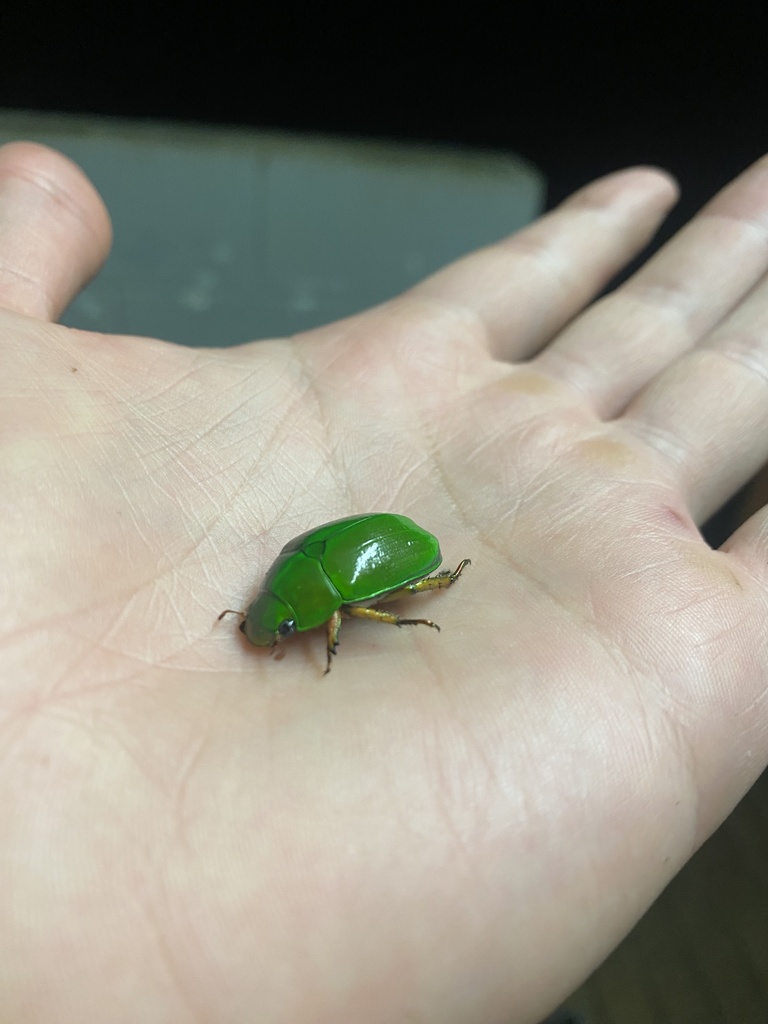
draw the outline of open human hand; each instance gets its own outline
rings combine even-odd
[[[54,319],[103,260],[109,243],[109,220],[90,184],[65,158],[41,147],[17,143],[0,150],[0,282],[3,605],[0,635],[0,997],[7,1020],[26,1022],[334,1022],[533,1022],[545,1014],[604,958],[767,763],[768,520],[763,510],[714,552],[696,529],[768,457],[768,160],[751,167],[621,289],[590,305],[602,288],[648,241],[676,194],[663,173],[641,168],[603,178],[519,234],[453,265],[390,303],[308,334],[228,349],[194,350],[150,339],[100,336],[58,326]],[[221,609],[246,605],[282,544],[304,530],[341,516],[370,511],[402,512],[439,537],[447,567],[473,562],[454,587],[391,607],[436,619],[443,632],[347,622],[332,673],[326,677],[323,632],[292,637],[279,661],[248,645]]]

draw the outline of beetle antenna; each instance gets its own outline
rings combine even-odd
[[[230,609],[226,609],[218,616],[217,621],[221,621],[223,617],[227,614],[234,614],[245,618],[245,613],[241,611],[237,610]]]

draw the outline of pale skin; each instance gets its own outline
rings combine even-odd
[[[762,771],[768,750],[768,516],[761,510],[717,551],[709,550],[696,529],[768,456],[768,161],[748,169],[623,288],[592,306],[593,296],[647,242],[675,198],[675,185],[659,170],[635,169],[599,180],[521,233],[454,265],[393,302],[310,334],[225,350],[193,350],[143,338],[97,336],[56,326],[55,318],[106,257],[109,217],[85,177],[59,154],[20,143],[0,151],[1,458],[0,785],[0,991],[4,1017],[16,1024],[122,1022],[530,1024],[545,1015],[610,951]],[[313,525],[365,510],[402,512],[438,535],[448,568],[472,560],[456,586],[391,605],[400,615],[432,617],[443,631],[346,621],[332,672],[324,678],[325,632],[290,639],[279,662],[248,645],[222,607],[245,607],[282,544]]]

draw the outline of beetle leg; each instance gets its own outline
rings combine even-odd
[[[451,586],[461,575],[465,567],[471,564],[470,559],[463,559],[453,572],[445,570],[432,577],[428,577],[415,583],[402,588],[402,591],[410,593],[417,593],[434,589],[442,589]]]
[[[452,585],[461,575],[465,567],[471,563],[469,559],[463,559],[454,571],[444,570],[435,575],[405,586],[383,596],[381,601],[389,602],[407,594],[413,594],[438,589],[444,589]]]
[[[336,609],[327,623],[327,666],[324,674],[328,674],[331,669],[332,656],[336,654],[339,641],[339,636],[342,620],[340,611]]]
[[[393,613],[384,611],[376,607],[354,606],[345,606],[345,611],[351,616],[392,624],[400,627],[405,625],[424,624],[440,631],[440,627],[434,622],[428,619],[410,619],[402,618]]]

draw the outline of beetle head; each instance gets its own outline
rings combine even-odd
[[[268,591],[262,591],[250,606],[241,628],[249,641],[256,646],[266,647],[273,646],[281,640],[295,632],[296,628],[294,612],[284,602]]]

